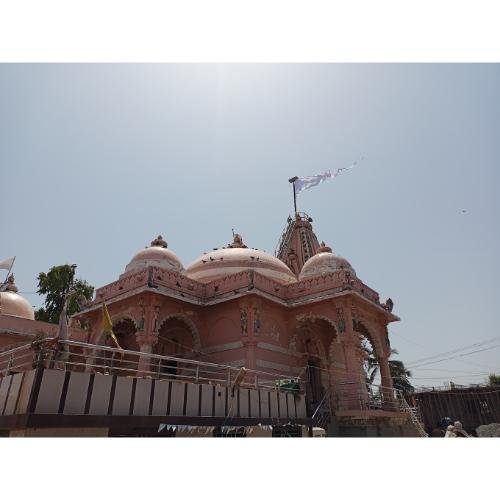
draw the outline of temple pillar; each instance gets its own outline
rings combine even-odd
[[[383,398],[383,407],[389,409],[393,408],[394,404],[394,398],[393,383],[390,371],[388,359],[388,355],[383,355],[378,357],[381,378],[381,382]]]
[[[139,347],[140,352],[145,354],[140,356],[137,369],[137,377],[145,376],[147,372],[151,372],[151,359],[149,355],[152,354],[154,345],[158,342],[158,320],[160,308],[157,304],[146,306],[145,311],[145,327],[143,331],[136,332],[136,341]]]
[[[89,344],[99,344],[102,339],[102,319],[96,314],[92,314],[88,319],[88,334],[86,342]],[[91,348],[82,348],[83,359],[85,363],[84,372],[92,372],[96,361],[96,357],[98,354],[98,350]]]
[[[140,356],[137,369],[137,377],[145,376],[148,372],[152,371],[150,353],[151,355],[153,351],[153,347],[158,341],[158,332],[136,332],[136,340],[139,346],[140,352],[145,354]]]
[[[345,319],[345,334],[343,340],[347,377],[347,385],[346,389],[347,403],[349,409],[361,409],[361,396],[362,396],[360,375],[357,348],[359,345],[359,339],[354,331],[351,311],[352,303],[351,299],[347,299],[343,309],[343,315]]]

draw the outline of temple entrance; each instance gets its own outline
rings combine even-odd
[[[309,401],[312,411],[319,405],[324,395],[324,389],[321,382],[321,378],[320,365],[318,360],[313,358],[309,358],[307,362],[307,392],[310,396],[310,401]]]
[[[177,358],[185,358],[192,359],[196,356],[193,347],[193,337],[189,325],[179,317],[169,317],[160,326],[158,333],[158,342],[155,347],[154,353],[163,356],[171,356]],[[184,364],[174,360],[160,360],[157,367],[160,374],[176,377],[182,375],[189,376],[190,367],[186,364],[186,366],[181,366]]]

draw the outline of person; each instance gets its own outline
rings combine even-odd
[[[457,437],[457,434],[455,433],[455,429],[453,425],[449,425],[447,428],[446,432],[444,437],[447,438],[453,437]]]
[[[455,421],[453,426],[454,428],[454,432],[457,438],[458,437],[470,437],[467,432],[463,429],[462,423],[459,421]]]

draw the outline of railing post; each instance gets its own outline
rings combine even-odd
[[[116,352],[114,350],[111,355],[110,361],[109,372],[111,374],[114,367],[114,361]]]
[[[258,389],[258,376],[259,375],[255,374],[255,389]]]
[[[231,383],[231,368],[228,368],[227,371],[228,371],[227,376],[227,387],[230,387]]]
[[[197,364],[196,367],[195,381],[198,382],[199,380],[199,364]]]

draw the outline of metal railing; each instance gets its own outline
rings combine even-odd
[[[290,379],[290,374],[273,373],[178,357],[153,354],[73,341],[62,341],[51,338],[0,353],[0,377],[12,373],[34,369],[40,362],[44,367],[74,371],[86,371],[103,374],[173,380],[198,383],[218,384],[230,387],[238,387],[273,390],[280,390],[278,380]]]

